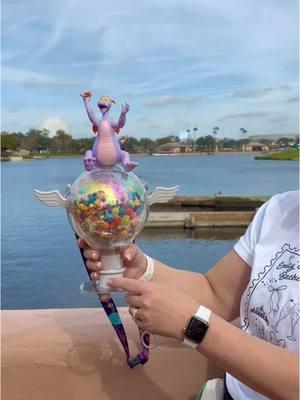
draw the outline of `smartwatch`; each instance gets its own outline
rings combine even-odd
[[[183,339],[184,337],[183,343],[189,347],[196,348],[203,339],[207,331],[209,325],[209,321],[211,313],[211,310],[201,305],[195,314],[191,318],[187,324],[183,331]]]

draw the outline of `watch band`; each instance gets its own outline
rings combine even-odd
[[[154,273],[154,262],[152,258],[145,254],[144,254],[146,258],[146,262],[147,264],[145,273],[142,276],[139,280],[146,281],[151,281]]]
[[[211,314],[211,310],[206,307],[202,305],[201,304],[196,313],[192,316],[202,320],[208,324]],[[187,346],[188,347],[195,349],[197,347],[199,343],[193,341],[188,338],[184,335],[183,338],[184,336],[183,344]]]

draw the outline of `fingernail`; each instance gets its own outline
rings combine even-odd
[[[109,287],[112,283],[112,280],[110,279],[109,280],[108,279],[106,283]]]
[[[96,267],[100,270],[102,265],[100,261],[99,261],[95,263]]]
[[[97,253],[95,252],[92,253],[92,258],[95,259],[97,259]]]
[[[131,261],[132,257],[131,258],[131,254],[127,254],[124,256],[127,261]]]

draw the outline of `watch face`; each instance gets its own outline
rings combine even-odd
[[[185,336],[194,341],[195,342],[200,343],[200,342],[203,338],[208,327],[208,324],[204,321],[200,320],[195,317],[192,317],[185,331]]]

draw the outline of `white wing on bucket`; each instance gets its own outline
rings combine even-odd
[[[50,191],[45,192],[37,190],[33,190],[34,194],[41,202],[45,204],[49,207],[66,207],[66,198],[63,197],[58,190]]]
[[[162,203],[167,202],[173,198],[176,194],[180,187],[179,185],[176,186],[167,188],[163,187],[156,187],[154,191],[148,196],[149,204],[150,206],[155,203]]]

